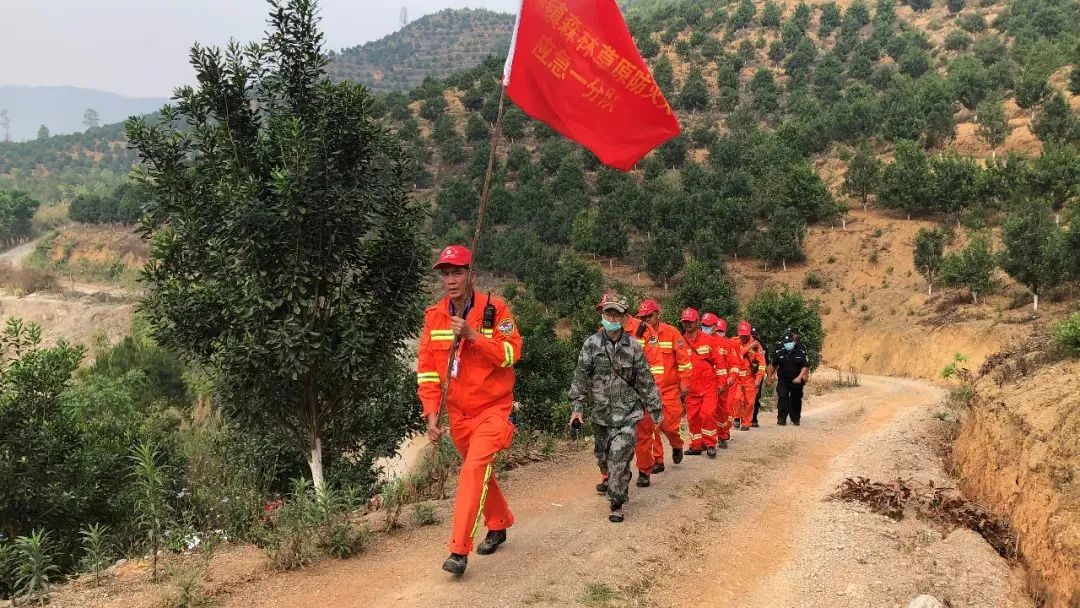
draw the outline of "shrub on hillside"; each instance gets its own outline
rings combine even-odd
[[[47,270],[30,267],[15,267],[4,261],[0,266],[0,285],[11,288],[22,294],[30,294],[45,291],[51,291],[57,289],[57,280],[55,275]]]
[[[817,300],[806,300],[800,292],[785,287],[781,290],[770,288],[756,295],[746,304],[744,316],[758,331],[764,346],[771,349],[775,347],[788,329],[793,327],[799,330],[800,338],[809,356],[811,368],[816,368],[821,362],[821,356],[825,333],[818,308],[819,304]]]
[[[1080,356],[1080,312],[1076,312],[1066,319],[1058,323],[1054,329],[1054,339],[1057,345],[1069,353],[1074,356]]]

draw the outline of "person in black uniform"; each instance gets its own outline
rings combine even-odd
[[[761,395],[764,387],[764,376],[757,387],[752,422],[751,427],[759,427],[758,419],[758,415],[760,408]],[[766,370],[768,366],[772,359],[772,355],[768,348],[764,348],[763,353],[765,360]],[[761,339],[756,328],[754,326],[751,331],[752,338],[760,344],[764,344]]]
[[[774,377],[778,379],[777,390],[777,425],[786,425],[789,416],[793,425],[800,425],[802,402],[804,387],[810,371],[807,354],[804,347],[798,338],[798,330],[790,327],[772,358],[767,373],[769,381],[773,381]]]

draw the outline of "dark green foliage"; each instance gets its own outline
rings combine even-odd
[[[951,30],[946,36],[944,42],[944,46],[946,50],[955,51],[964,51],[971,47],[972,43],[972,37],[967,33],[961,30]]]
[[[767,0],[762,9],[761,18],[761,23],[762,27],[773,28],[779,28],[781,23],[782,10],[779,5],[771,0]]]
[[[928,9],[932,6],[933,2],[932,0],[907,0],[907,3],[914,11],[919,12],[924,11]]]
[[[800,339],[807,352],[811,368],[815,370],[821,362],[821,356],[825,335],[819,311],[819,304],[817,300],[807,300],[797,291],[785,287],[781,290],[770,288],[757,294],[745,306],[744,317],[756,327],[764,345],[769,348],[776,346],[789,328],[799,329]]]
[[[1069,202],[1080,195],[1080,150],[1074,147],[1048,144],[1043,147],[1043,153],[1031,161],[1026,177],[1033,194],[1049,200],[1054,211],[1059,212],[1066,207]]]
[[[145,160],[144,183],[153,188],[143,230],[152,241],[151,259],[143,273],[147,291],[143,306],[160,342],[196,360],[214,363],[227,404],[254,427],[290,429],[307,456],[316,487],[323,487],[322,449],[354,449],[354,445],[394,446],[409,429],[407,404],[385,400],[382,407],[407,408],[395,419],[357,429],[354,421],[370,419],[380,373],[397,364],[404,339],[416,329],[421,307],[421,282],[428,264],[429,246],[422,230],[425,209],[406,194],[407,161],[392,135],[369,115],[370,97],[360,85],[329,82],[313,3],[304,0],[273,7],[269,39],[246,54],[235,44],[225,52],[196,46],[192,51],[201,89],[180,88],[177,107],[164,109],[163,124],[151,126],[139,118],[128,121],[128,136]],[[193,128],[176,130],[171,121],[184,116]],[[378,341],[358,328],[378,328]],[[253,90],[259,105],[249,103]]]
[[[683,243],[678,234],[670,230],[661,229],[656,231],[647,246],[645,254],[645,269],[657,280],[666,285],[683,267],[684,261]]]
[[[670,97],[674,88],[674,75],[672,65],[667,55],[664,54],[654,61],[652,67],[653,76],[656,83],[665,95]]]
[[[878,192],[878,198],[882,206],[903,211],[909,214],[916,215],[930,211],[932,205],[930,183],[931,174],[929,162],[924,152],[914,141],[902,140],[897,143],[894,154],[894,162],[884,167]]]
[[[781,41],[775,40],[768,46],[767,55],[768,59],[774,63],[778,63],[784,59],[787,55],[787,50]]]
[[[764,232],[758,234],[755,246],[755,255],[759,258],[768,262],[784,264],[801,261],[806,257],[803,248],[806,232],[806,222],[800,215],[797,209],[789,207],[777,207],[769,218],[769,222]]]
[[[22,191],[6,191],[0,190],[0,242],[10,244],[31,237],[33,233],[32,218],[40,205],[39,201]]]
[[[968,289],[971,294],[974,303],[978,303],[979,294],[987,294],[992,288],[992,273],[996,265],[994,255],[991,249],[989,236],[985,235],[973,235],[968,244],[963,250],[947,256],[941,262],[941,279],[944,284],[951,287],[962,287]]]
[[[1001,236],[1003,247],[999,257],[999,266],[1012,278],[1027,288],[1034,297],[1033,308],[1038,311],[1038,297],[1047,290],[1060,284],[1065,278],[1070,256],[1074,256],[1075,252],[1067,253],[1064,233],[1055,223],[1046,204],[1038,199],[1018,204],[1009,214],[1003,226]]]
[[[979,33],[984,32],[987,28],[987,24],[985,18],[979,13],[965,15],[959,18],[958,21],[959,26],[964,30],[971,33]]]
[[[749,84],[749,88],[755,108],[762,114],[769,114],[775,112],[779,109],[779,90],[772,71],[766,68],[762,68],[757,71]]]
[[[662,144],[659,149],[659,157],[662,161],[665,168],[678,168],[683,166],[686,160],[686,156],[689,149],[689,143],[687,138],[683,133]]]
[[[842,192],[858,197],[864,209],[868,206],[868,197],[876,191],[881,177],[882,163],[872,152],[866,142],[862,142],[849,162],[842,188]]]
[[[1074,94],[1080,94],[1080,61],[1073,68],[1070,73],[1069,86],[1069,90]]]
[[[603,285],[603,277],[599,267],[588,263],[575,254],[567,253],[559,257],[557,265],[544,269],[544,274],[537,277],[531,285],[536,298],[547,306],[559,317],[570,316],[583,309],[592,309],[599,300]]]
[[[69,217],[74,221],[86,223],[111,223],[132,224],[137,223],[142,216],[143,205],[150,195],[148,189],[132,181],[125,181],[117,189],[105,195],[87,194],[82,194],[76,197],[69,206]]]
[[[1046,75],[1041,73],[1037,70],[1031,69],[1025,69],[1020,75],[1015,85],[1015,97],[1017,105],[1022,108],[1028,109],[1032,108],[1039,103],[1050,94],[1050,87],[1047,81]]]
[[[946,0],[946,5],[950,13],[955,14],[959,13],[965,6],[966,0]]]
[[[973,159],[952,153],[933,157],[930,161],[931,182],[930,187],[931,199],[937,211],[952,215],[958,223],[962,214],[976,202],[981,181],[981,168]]]
[[[515,366],[517,380],[515,384],[515,397],[522,405],[516,412],[517,423],[527,429],[534,429],[556,434],[564,431],[567,417],[561,413],[557,406],[566,402],[566,393],[570,384],[576,360],[577,349],[571,343],[556,336],[555,329],[558,319],[529,295],[520,295],[510,301],[521,337],[529,346],[523,352],[522,358]]]
[[[1053,95],[1044,103],[1041,111],[1032,123],[1032,130],[1043,142],[1055,144],[1064,144],[1080,142],[1080,120],[1073,111],[1061,91],[1055,91]]]
[[[973,56],[962,56],[951,62],[948,69],[949,81],[956,93],[957,99],[970,110],[975,110],[978,105],[987,95],[990,91],[992,84],[987,68]]]
[[[754,4],[751,0],[741,0],[736,10],[732,15],[729,22],[729,28],[733,31],[735,31],[749,26],[756,12],[756,8]]]
[[[991,97],[980,102],[976,109],[977,119],[977,133],[982,138],[994,149],[1003,144],[1010,130],[1007,118],[1005,114],[1001,99],[996,97]]]
[[[681,109],[692,112],[706,109],[708,106],[709,98],[707,86],[700,70],[696,68],[692,68],[688,74],[678,97],[678,104]]]
[[[467,122],[466,131],[466,139],[470,142],[486,141],[490,136],[490,130],[487,123],[477,114],[470,114]]]
[[[821,5],[821,15],[819,21],[819,36],[826,37],[833,31],[841,26],[842,22],[842,16],[841,11],[838,5],[834,0]]]
[[[914,265],[916,270],[926,279],[928,287],[928,293],[932,294],[933,285],[938,276],[943,260],[944,248],[947,237],[943,230],[922,228],[917,233],[914,246]]]
[[[734,319],[738,313],[738,304],[733,283],[722,264],[707,263],[700,260],[691,258],[686,264],[679,282],[665,306],[665,317],[678,327],[678,315],[681,310],[691,307],[703,312],[711,312],[725,319]]]

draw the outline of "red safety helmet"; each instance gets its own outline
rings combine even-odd
[[[740,321],[737,327],[737,332],[738,336],[751,336],[752,332],[752,328],[748,321],[742,320],[744,321]]]
[[[700,319],[698,311],[692,308],[687,308],[682,311],[680,321],[696,322]]]
[[[725,318],[718,318],[717,327],[718,331],[723,332],[721,333],[726,333],[727,329],[727,324]]]
[[[701,324],[707,327],[711,327],[716,325],[719,319],[715,314],[711,313],[705,313],[701,318]]]
[[[449,245],[440,252],[438,259],[432,269],[438,269],[445,266],[467,267],[472,265],[472,253],[468,248],[458,245]]]
[[[660,312],[660,309],[656,301],[652,299],[646,299],[641,304],[636,314],[637,317],[644,317],[656,312]]]

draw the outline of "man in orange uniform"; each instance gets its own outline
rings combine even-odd
[[[750,323],[742,319],[737,326],[738,358],[736,372],[738,376],[735,386],[735,394],[732,401],[734,416],[740,419],[738,426],[742,431],[749,431],[752,425],[753,411],[756,394],[759,371],[765,367],[764,351],[760,344],[751,337],[752,329]]]
[[[691,436],[691,447],[686,451],[686,455],[700,455],[703,449],[711,459],[716,457],[717,431],[716,427],[717,383],[716,368],[724,364],[714,348],[715,340],[700,330],[700,317],[698,311],[692,308],[688,308],[682,311],[681,320],[684,341],[690,350],[692,367],[688,394],[686,400],[687,418]]]
[[[725,320],[712,313],[707,313],[702,316],[702,330],[714,338],[717,352],[720,363],[715,371],[717,378],[717,404],[716,413],[718,437],[718,444],[721,449],[727,449],[733,417],[730,400],[733,391],[731,387],[737,377],[729,372],[735,364],[735,341],[726,337],[727,325]]]
[[[643,301],[636,315],[648,329],[646,336],[646,358],[654,375],[663,405],[662,425],[654,425],[647,415],[639,424],[638,466],[646,459],[642,453],[642,449],[651,449],[653,460],[651,474],[665,471],[663,443],[660,436],[666,436],[672,448],[672,460],[676,465],[682,462],[684,443],[680,433],[680,427],[683,414],[683,402],[689,390],[691,368],[690,353],[679,331],[674,327],[660,321],[660,308],[655,300],[649,299]],[[640,433],[641,425],[647,421],[652,428],[645,436],[644,447]]]
[[[476,550],[481,555],[492,554],[506,539],[506,529],[513,524],[514,518],[492,472],[492,463],[497,452],[509,447],[515,429],[510,421],[515,377],[513,366],[521,358],[522,340],[507,304],[500,298],[489,295],[478,296],[473,289],[472,254],[466,247],[450,246],[442,251],[434,268],[438,271],[446,296],[426,310],[418,356],[418,393],[427,422],[429,440],[436,443],[444,432],[439,420],[442,383],[449,383],[446,404],[451,438],[463,461],[460,472],[449,547],[451,554],[443,564],[443,569],[455,575],[463,575],[482,512],[489,533]],[[459,346],[451,364],[452,346],[456,340]]]

